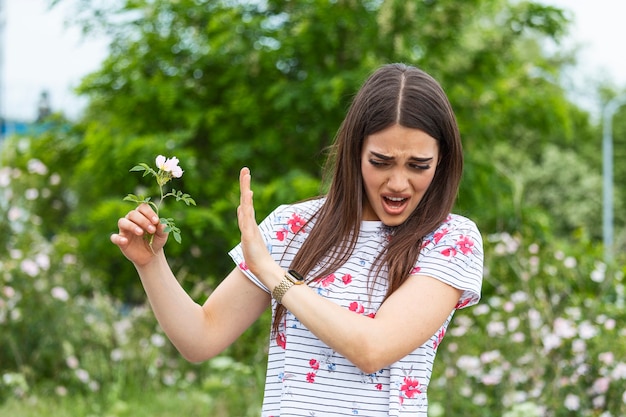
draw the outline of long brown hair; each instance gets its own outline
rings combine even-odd
[[[388,272],[388,284],[387,297],[400,287],[408,277],[418,257],[424,237],[436,229],[446,218],[452,209],[456,198],[463,167],[462,145],[455,116],[445,93],[437,81],[419,68],[397,63],[382,66],[368,78],[357,93],[337,134],[324,170],[326,176],[332,174],[331,178],[325,178],[328,186],[325,203],[315,215],[316,220],[307,238],[293,260],[290,267],[306,276],[323,260],[329,260],[309,281],[318,280],[333,272],[347,261],[356,244],[365,196],[361,170],[361,156],[363,143],[366,137],[395,124],[423,131],[438,141],[440,159],[432,182],[419,204],[405,222],[390,229],[392,236],[389,243],[376,260],[374,270],[369,272],[375,277],[386,267]],[[278,303],[272,329],[277,332],[286,309]]]

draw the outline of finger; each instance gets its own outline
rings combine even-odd
[[[153,223],[153,218],[146,217],[145,213],[139,210],[139,208],[129,212],[126,217],[117,222],[119,227],[120,221],[124,220],[121,224],[129,228],[133,226],[142,230],[142,234],[144,230],[149,233],[154,233],[157,229],[154,222]],[[129,225],[126,221],[133,223],[133,225]],[[132,232],[137,234],[136,229]],[[157,222],[158,224],[158,217]],[[151,213],[154,214],[154,212]],[[150,214],[147,215],[150,216]]]
[[[126,246],[129,242],[127,238],[119,234],[113,233],[110,237],[111,242],[116,245],[120,247],[122,247]]]
[[[159,222],[159,218],[155,211],[154,210],[151,205],[144,203],[143,203],[137,207],[136,210],[144,216],[150,221],[154,224],[160,223]]]
[[[250,198],[249,193],[251,193],[251,174],[249,168],[243,167],[240,171],[240,205],[250,204],[249,203]]]
[[[146,229],[142,228],[139,224],[132,220],[132,213],[127,220],[127,218],[119,218],[118,223],[119,235],[129,238],[131,235],[142,236],[145,232]],[[147,223],[146,226],[149,230],[150,227],[155,228],[151,224]]]

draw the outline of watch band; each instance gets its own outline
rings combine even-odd
[[[299,274],[292,270],[286,272],[281,281],[272,291],[272,295],[275,300],[279,303],[281,303],[283,297],[288,290],[294,285],[299,285],[304,283],[304,278]]]

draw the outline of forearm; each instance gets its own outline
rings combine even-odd
[[[136,268],[153,311],[160,325],[170,340],[184,357],[189,360],[195,362],[206,356],[203,347],[207,345],[200,339],[207,334],[207,318],[201,306],[194,301],[183,289],[172,272],[162,251],[160,251],[149,264]]]
[[[377,325],[375,319],[352,312],[318,295],[313,288],[304,285],[291,287],[283,298],[282,303],[302,324],[332,349],[345,357],[366,373],[374,372],[389,364],[381,358],[377,348],[382,343],[372,343],[376,340],[380,341],[382,336],[378,334]]]
[[[408,280],[379,307],[374,318],[355,313],[319,295],[314,289],[304,285],[291,286],[283,298],[283,305],[315,335],[330,347],[348,359],[365,373],[373,373],[399,360],[425,343],[438,331],[453,310],[462,292],[434,278],[423,276],[414,276]]]

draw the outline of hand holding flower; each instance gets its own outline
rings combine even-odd
[[[152,261],[154,257],[163,247],[167,241],[168,235],[165,231],[166,226],[160,222],[158,217],[151,206],[147,204],[141,204],[135,209],[130,211],[126,216],[119,219],[118,224],[119,232],[111,235],[111,241],[118,246],[124,255],[137,266],[143,266]],[[150,242],[148,246],[146,243],[146,237],[148,233]]]
[[[173,179],[182,177],[183,171],[179,165],[179,161],[177,157],[167,158],[160,155],[155,159],[158,172],[143,162],[131,168],[130,172],[143,172],[143,176],[152,175],[156,180],[160,193],[160,198],[157,203],[153,202],[151,197],[138,196],[134,194],[128,194],[123,200],[133,202],[138,205],[145,204],[149,205],[158,219],[161,205],[166,197],[174,197],[177,201],[181,201],[188,205],[196,205],[195,201],[187,194],[172,188],[169,192],[165,193],[164,186]],[[176,225],[173,218],[159,218],[159,222],[165,225],[163,233],[172,233],[175,240],[180,244],[182,240],[180,230]],[[154,253],[153,245],[154,235],[152,231],[149,240],[150,247]]]

